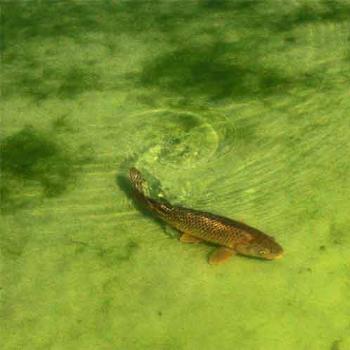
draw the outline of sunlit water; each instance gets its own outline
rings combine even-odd
[[[200,1],[70,2],[40,3],[17,1],[2,5],[4,40],[3,51],[1,171],[1,341],[3,349],[223,349],[344,350],[350,348],[350,312],[349,213],[350,205],[349,50],[349,3],[345,1],[302,3],[204,0]],[[268,262],[236,256],[222,266],[211,266],[206,262],[213,246],[180,244],[175,233],[134,206],[125,176],[132,165],[145,173],[150,182],[152,196],[162,195],[174,203],[215,213],[243,221],[275,237],[286,252],[282,260]]]

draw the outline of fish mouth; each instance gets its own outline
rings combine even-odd
[[[272,260],[277,260],[282,258],[283,256],[283,252],[282,252],[278,254],[273,257],[272,256]]]

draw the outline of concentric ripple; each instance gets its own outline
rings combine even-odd
[[[137,162],[150,165],[157,163],[165,167],[172,167],[191,168],[204,163],[210,162],[213,157],[227,153],[231,148],[232,134],[234,130],[226,119],[220,116],[204,115],[186,111],[166,110],[152,110],[132,116],[133,125],[127,128],[131,134],[128,135],[129,140],[135,141],[134,148],[134,152],[137,145],[143,149],[137,152]],[[139,146],[139,140],[142,140],[143,144]],[[137,135],[137,140],[133,139],[134,135]],[[228,132],[231,136],[227,137]]]

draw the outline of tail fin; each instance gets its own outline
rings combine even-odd
[[[133,167],[129,170],[129,178],[134,189],[139,195],[145,196],[145,192],[144,188],[145,180],[144,180],[140,171]]]
[[[148,207],[148,208],[153,210],[160,215],[167,213],[172,209],[172,205],[165,200],[159,201],[153,199],[147,196],[145,192],[144,186],[146,182],[142,176],[139,170],[133,167],[129,171],[129,178],[135,192],[136,197]]]

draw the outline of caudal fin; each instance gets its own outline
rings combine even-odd
[[[145,192],[145,186],[146,182],[142,176],[139,170],[133,167],[129,171],[129,178],[134,190],[136,198],[140,201],[150,209],[155,211],[158,215],[164,215],[164,213],[168,213],[172,208],[171,204],[165,200],[159,201],[153,199],[147,196]]]
[[[129,178],[134,189],[139,194],[143,196],[145,196],[144,186],[145,182],[145,181],[142,176],[142,175],[139,170],[138,170],[134,167],[132,167],[129,171]]]

